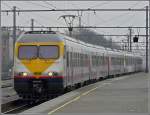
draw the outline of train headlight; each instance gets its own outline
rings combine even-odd
[[[49,72],[48,74],[49,76],[53,76],[53,72]]]
[[[23,76],[27,76],[28,74],[25,72],[22,73]]]

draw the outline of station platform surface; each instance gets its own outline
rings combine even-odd
[[[37,108],[35,107],[23,113],[36,113],[40,112],[41,113],[45,113],[51,115],[102,115],[148,115],[148,107],[149,103],[148,98],[148,94],[149,80],[150,74],[141,73],[137,73],[137,74],[123,76],[121,77],[110,79],[98,82],[94,84],[81,88],[74,92],[78,92],[79,94],[68,100],[57,105],[52,107],[48,104],[46,106],[46,103],[38,106]],[[45,107],[44,111],[39,112],[40,108]]]

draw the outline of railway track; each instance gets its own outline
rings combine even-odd
[[[11,102],[5,103],[7,104],[2,104],[1,107],[1,112],[5,114],[15,114],[20,113],[33,107],[38,105],[42,103],[50,100],[57,97],[58,96],[54,96],[46,100],[42,100],[41,102],[41,100],[39,101],[30,103],[21,99],[16,100]]]
[[[20,99],[12,102],[6,103],[8,104],[3,104],[1,110],[2,108],[2,113],[7,114],[15,114],[20,113],[37,105],[42,103],[44,102],[31,103],[27,103],[27,102]]]
[[[39,101],[35,103],[30,103],[30,104],[25,101],[24,101],[20,99],[16,100],[12,102],[10,102],[6,104],[2,104],[1,109],[2,113],[7,114],[15,114],[20,113],[31,108],[40,104],[44,102],[48,101],[57,97],[57,96],[61,96],[59,95],[53,95],[52,97],[46,100]],[[100,81],[107,80],[105,79],[101,79]],[[106,78],[108,79],[112,79],[114,77],[110,78]],[[66,93],[70,91],[65,91],[67,92],[63,92]],[[76,89],[80,88],[78,87],[79,88],[74,88]],[[120,77],[119,75],[118,77]],[[89,84],[91,84],[90,82]]]
[[[21,99],[17,99],[19,100],[12,101],[5,104],[2,104],[1,107],[1,112],[4,113],[8,113],[12,111],[21,106],[25,105],[24,101],[21,100]]]
[[[1,112],[5,114],[17,114],[29,109],[42,103],[48,101],[57,97],[57,96],[64,95],[62,94],[58,95],[52,95],[51,98],[47,99],[48,100],[39,101],[35,103],[28,103],[25,101],[21,99],[16,100],[5,104],[2,104],[1,108]],[[66,93],[70,91],[65,91],[67,92],[63,92]],[[76,88],[77,89],[80,87]]]
[[[28,105],[26,104],[21,106],[20,106],[9,110],[2,113],[7,114],[13,114],[18,113],[22,111],[23,111],[28,108]]]

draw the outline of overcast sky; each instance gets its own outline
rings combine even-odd
[[[148,2],[144,2],[141,0],[141,2],[137,1],[133,2],[117,2],[111,1],[113,2],[107,1],[100,2],[96,1],[69,1],[54,1],[42,2],[44,1],[38,2],[18,2],[2,1],[2,9],[10,9],[14,6],[17,6],[18,9],[51,9],[78,8],[128,8],[145,8],[146,5],[148,5]],[[145,12],[100,12],[96,11],[98,12],[83,12],[82,17],[82,25],[87,26],[145,26]],[[70,14],[77,15],[78,15],[77,12],[42,12],[38,13],[20,13],[17,17],[17,26],[29,26],[31,18],[35,18],[35,25],[40,26],[66,26],[66,25],[63,19],[57,19],[62,15]],[[128,30],[126,29],[91,29],[99,33],[106,34],[127,34]],[[9,14],[3,13],[2,16],[2,25],[5,26],[11,26],[12,24],[12,15],[10,12]],[[145,34],[145,30],[139,29],[141,30],[134,29],[134,32],[136,35],[138,30],[141,34]],[[78,17],[74,22],[74,26],[78,26]]]

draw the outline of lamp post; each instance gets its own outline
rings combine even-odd
[[[144,72],[148,73],[149,71],[149,66],[148,68],[149,63],[148,58],[148,29],[149,31],[148,24],[148,12],[149,14],[148,10],[148,6],[146,6],[146,71]]]

